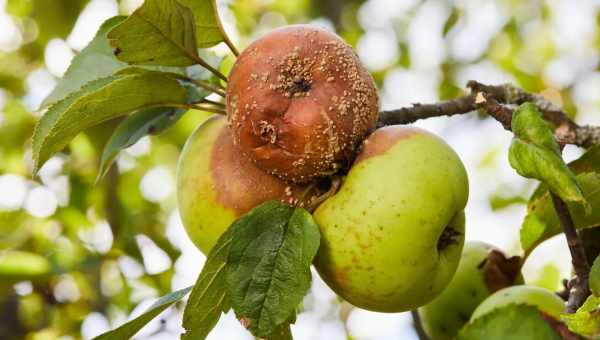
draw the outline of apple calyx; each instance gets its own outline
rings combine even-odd
[[[514,256],[507,258],[504,253],[496,249],[493,249],[489,251],[487,258],[482,261],[478,268],[483,269],[484,277],[487,286],[492,293],[514,284],[520,272],[522,261],[521,257],[517,256]]]
[[[456,230],[450,226],[447,226],[442,232],[438,240],[437,247],[438,252],[440,252],[447,248],[449,246],[453,244],[458,244],[458,240],[462,233]]]

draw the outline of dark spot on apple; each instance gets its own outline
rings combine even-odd
[[[115,51],[113,51],[115,56],[117,56],[123,51],[118,47],[113,50]]]
[[[300,93],[307,92],[311,89],[311,85],[309,81],[302,77],[295,77],[293,81],[293,85],[290,90],[292,94],[296,93]]]
[[[447,248],[449,246],[453,244],[458,244],[457,237],[461,235],[463,235],[448,225],[443,231],[438,240],[437,247],[438,252],[440,252]]]

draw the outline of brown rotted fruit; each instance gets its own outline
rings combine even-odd
[[[351,163],[360,144],[375,127],[378,116],[378,100],[377,91],[372,78],[363,67],[354,51],[336,35],[323,29],[305,25],[294,25],[275,30],[250,45],[238,58],[230,74],[227,92],[227,114],[236,145],[259,167],[285,180],[300,183],[308,182],[316,178],[328,176]]]

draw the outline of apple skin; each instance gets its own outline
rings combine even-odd
[[[432,340],[450,340],[455,338],[459,331],[469,320],[473,312],[482,301],[492,294],[485,280],[482,265],[486,260],[489,253],[494,247],[486,243],[472,241],[465,244],[459,265],[456,273],[447,287],[440,295],[427,305],[420,307],[418,311],[420,315],[424,329]]]
[[[458,265],[464,242],[464,210],[468,196],[468,179],[463,165],[456,153],[440,138],[421,129],[399,126],[391,126],[376,130],[365,142],[338,193],[328,199],[318,207],[314,214],[315,219],[321,229],[322,243],[314,264],[322,278],[338,295],[357,307],[377,312],[402,312],[421,306],[435,298],[449,283]]]
[[[177,195],[180,215],[186,230],[191,239],[204,254],[208,253],[217,240],[235,219],[262,203],[271,200],[278,200],[290,204],[296,204],[306,191],[306,187],[287,183],[259,169],[243,155],[234,143],[225,116],[216,116],[211,117],[196,129],[186,142],[179,159],[177,174]]]
[[[554,293],[546,289],[533,286],[519,285],[502,289],[496,292],[483,301],[474,311],[471,317],[472,321],[490,312],[494,309],[511,304],[525,304],[534,306],[546,314],[558,320],[562,312],[563,314],[565,307],[565,302],[558,296]]]

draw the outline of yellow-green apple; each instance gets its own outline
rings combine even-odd
[[[304,183],[318,177],[326,177],[351,163],[360,144],[374,129],[378,118],[378,96],[374,81],[350,46],[336,35],[324,29],[307,25],[293,25],[273,30],[250,45],[240,54],[230,73],[227,89],[226,106],[234,137],[241,150],[261,168],[286,180]]]
[[[220,236],[235,219],[263,202],[270,200],[280,200],[289,204],[297,204],[299,199],[305,197],[306,187],[287,183],[280,179],[259,169],[243,155],[234,143],[225,116],[213,116],[197,128],[189,138],[184,147],[178,163],[177,184],[178,205],[182,220],[188,234],[192,240],[201,251],[207,254]]]
[[[459,331],[469,320],[473,312],[482,301],[499,289],[512,285],[521,279],[519,274],[520,268],[520,257],[505,258],[504,254],[487,243],[472,241],[466,243],[456,273],[447,287],[438,297],[418,310],[425,330],[431,340],[450,340],[455,338]]]
[[[483,301],[475,310],[471,317],[472,321],[488,313],[497,308],[512,304],[525,304],[537,307],[542,312],[556,319],[559,319],[560,314],[564,312],[565,306],[565,302],[556,294],[546,289],[534,286],[520,285],[502,289],[496,292]]]
[[[378,312],[401,312],[424,305],[439,295],[451,280],[459,263],[464,241],[464,211],[468,195],[468,181],[465,169],[457,154],[442,139],[422,129],[398,126],[391,126],[376,130],[365,142],[338,193],[328,199],[316,209],[314,216],[321,229],[322,244],[315,262],[317,270],[328,285],[343,298],[358,307]]]

